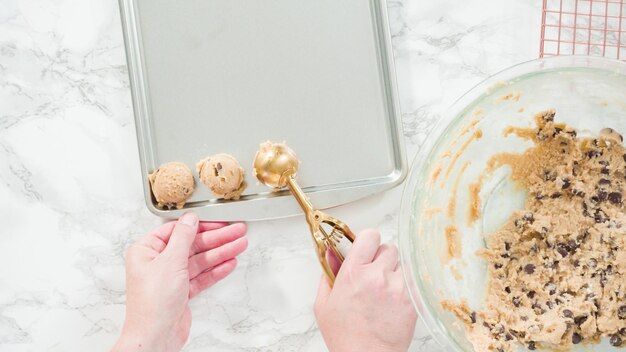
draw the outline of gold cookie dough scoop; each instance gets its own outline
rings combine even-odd
[[[258,180],[262,183],[276,190],[287,187],[299,203],[305,214],[316,248],[319,261],[331,284],[335,283],[335,275],[329,262],[328,251],[329,249],[339,261],[343,262],[347,253],[356,237],[346,224],[314,208],[295,180],[296,175],[299,165],[299,161],[295,153],[283,143],[272,143],[268,141],[261,144],[254,161],[254,171]]]

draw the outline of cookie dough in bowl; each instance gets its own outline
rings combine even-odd
[[[575,57],[559,57],[532,61],[501,72],[470,91],[455,104],[431,134],[415,160],[404,194],[399,232],[403,271],[413,300],[422,320],[445,351],[512,351],[537,350],[609,351],[626,344],[626,236],[623,201],[626,167],[625,153],[621,136],[626,132],[626,65],[612,60]]]

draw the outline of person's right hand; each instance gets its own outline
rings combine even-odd
[[[324,275],[321,280],[314,309],[319,328],[330,351],[335,352],[361,351],[376,352],[403,352],[407,351],[413,337],[417,316],[416,312],[410,301],[398,263],[398,251],[394,245],[380,244],[380,234],[374,230],[365,230],[357,237],[338,273],[333,289]]]

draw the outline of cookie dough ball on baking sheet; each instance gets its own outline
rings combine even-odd
[[[235,199],[239,199],[246,187],[246,183],[244,179],[244,170],[236,159],[232,155],[221,153],[219,154],[211,155],[197,163],[196,165],[200,180],[217,196],[226,200]]]
[[[157,202],[157,207],[170,209],[173,208],[181,209],[194,192],[195,184],[193,173],[185,164],[178,162],[170,162],[160,166],[156,171],[149,175],[149,180],[151,187],[152,193]]]

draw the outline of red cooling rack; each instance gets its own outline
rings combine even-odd
[[[543,7],[540,56],[571,55],[581,55],[602,56],[615,59],[626,60],[626,0],[543,0]]]

